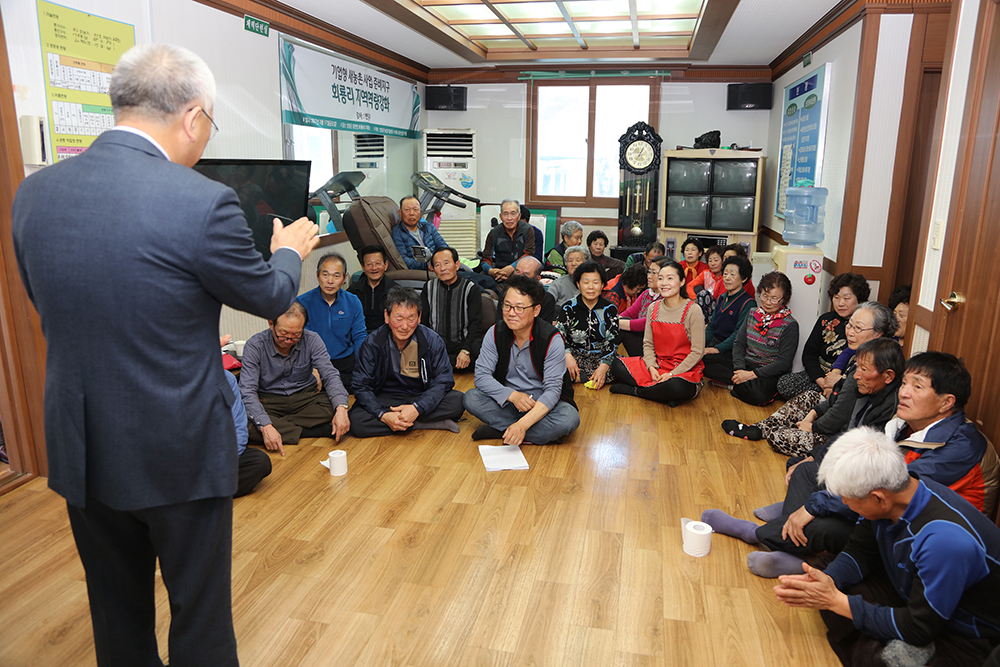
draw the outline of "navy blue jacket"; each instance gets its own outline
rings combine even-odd
[[[389,409],[375,397],[381,390],[389,373],[390,345],[396,345],[388,325],[384,325],[370,334],[358,350],[353,378],[353,387],[356,400],[364,409],[378,419]],[[420,377],[424,391],[411,402],[421,415],[437,407],[446,395],[454,386],[454,378],[451,365],[443,339],[432,330],[419,324],[414,334],[417,341]]]

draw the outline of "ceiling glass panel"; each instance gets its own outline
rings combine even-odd
[[[579,47],[578,43],[575,38],[556,38],[544,37],[542,38],[532,38],[532,42],[541,49],[546,48],[567,48],[578,49]]]
[[[656,47],[660,48],[667,47],[676,47],[687,48],[691,38],[687,36],[644,36],[640,35],[640,48],[647,48]]]
[[[659,15],[666,14],[696,14],[702,11],[703,0],[637,0],[637,9],[641,12],[646,12]]]
[[[528,19],[547,18],[563,18],[556,3],[552,2],[523,2],[521,3],[493,3],[495,7],[499,10],[509,19],[515,19],[524,18]]]
[[[455,29],[463,32],[469,36],[475,38],[481,36],[509,36],[513,34],[507,26],[503,24],[476,24],[472,25],[463,25],[453,26]]]
[[[564,4],[574,21],[577,17],[614,17],[621,16],[625,18],[629,18],[629,6],[627,1],[603,0],[570,0]]]
[[[626,47],[632,50],[633,44],[631,35],[625,35],[618,37],[586,37],[585,39],[589,47]],[[642,40],[640,37],[640,44],[642,44]]]
[[[489,51],[503,51],[522,50],[526,53],[530,52],[521,40],[516,38],[510,39],[495,39],[483,38],[476,41]],[[532,39],[533,44],[544,40],[538,40]],[[572,40],[574,45],[576,44],[575,40]]]
[[[632,26],[630,21],[600,21],[598,22],[576,22],[576,25],[581,34],[590,33],[627,33],[631,35]]]
[[[532,35],[555,35],[572,34],[570,27],[564,22],[548,22],[544,23],[523,23],[515,24],[518,30],[527,36]]]
[[[640,29],[650,30],[656,32],[693,32],[696,24],[696,19],[681,19],[679,20],[664,20],[640,21]]]
[[[426,7],[428,9],[437,14],[443,19],[447,21],[454,20],[496,20],[496,16],[485,5],[479,4],[467,4],[463,5],[455,5]]]

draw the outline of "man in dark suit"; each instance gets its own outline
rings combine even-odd
[[[285,311],[297,293],[303,257],[315,247],[317,229],[304,218],[285,228],[274,220],[270,262],[260,259],[234,191],[192,171],[213,132],[214,80],[204,61],[186,50],[164,45],[142,45],[127,51],[114,70],[109,88],[117,126],[99,137],[85,153],[32,175],[21,184],[13,206],[15,252],[24,285],[39,314],[47,345],[45,415],[50,487],[67,499],[69,517],[86,574],[98,665],[161,665],[155,638],[154,576],[158,559],[172,610],[169,644],[170,662],[177,665],[238,665],[231,607],[232,497],[237,489],[237,447],[230,407],[235,399],[218,360],[218,323],[222,303],[272,320]],[[61,220],[59,234],[51,233],[51,220]]]

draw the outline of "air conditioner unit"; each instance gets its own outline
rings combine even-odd
[[[455,190],[477,198],[476,131],[469,129],[432,129],[423,131],[421,142],[421,161],[424,170],[432,173],[444,183]],[[444,239],[464,257],[473,257],[481,247],[475,206],[465,201],[467,205],[464,209],[447,204],[442,210],[439,230]]]
[[[364,172],[366,179],[358,188],[358,192],[363,196],[387,196],[387,186],[388,160],[386,149],[385,136],[376,134],[340,133],[350,137],[353,143],[351,162],[346,170]]]

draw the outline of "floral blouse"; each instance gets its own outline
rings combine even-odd
[[[566,349],[574,355],[601,356],[601,362],[610,365],[615,357],[620,338],[618,309],[615,305],[602,296],[591,311],[583,302],[580,294],[568,301],[558,310],[557,327],[565,339]]]

